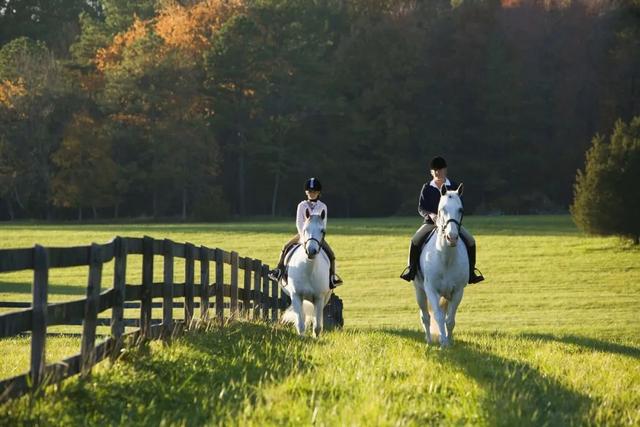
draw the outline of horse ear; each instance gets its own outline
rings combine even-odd
[[[463,194],[463,183],[460,183],[458,188],[457,191],[460,196]]]
[[[441,188],[440,189],[441,195],[444,196],[446,195],[447,191],[446,184],[442,184]]]
[[[306,219],[309,219],[310,215],[310,213],[309,209],[305,209],[305,215]]]
[[[324,220],[326,216],[326,212],[327,211],[323,210],[321,212],[321,219]]]

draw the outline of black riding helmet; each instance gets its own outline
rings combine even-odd
[[[317,178],[312,177],[306,181],[304,189],[306,190],[304,191],[322,191],[322,186],[320,182]]]
[[[447,168],[447,164],[444,158],[439,156],[436,156],[431,160],[430,165],[430,169],[433,170],[439,170],[445,168]]]

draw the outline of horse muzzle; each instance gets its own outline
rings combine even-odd
[[[457,244],[459,239],[459,235],[451,236],[450,234],[446,234],[445,237],[445,239],[448,245],[452,247],[455,247]]]

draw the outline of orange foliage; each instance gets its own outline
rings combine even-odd
[[[206,47],[211,36],[217,30],[232,16],[244,10],[244,2],[237,0],[207,0],[190,7],[184,7],[176,3],[169,5],[162,10],[155,25],[156,32],[168,46],[194,52],[201,50]]]
[[[133,43],[145,37],[152,31],[163,40],[164,45],[154,60],[162,60],[169,51],[177,50],[181,53],[193,56],[207,48],[211,37],[228,19],[236,14],[245,10],[244,0],[205,0],[189,7],[185,7],[177,3],[170,3],[164,7],[154,19],[146,21],[136,19],[128,30],[115,36],[111,45],[98,51],[96,57],[97,68],[101,71],[118,64],[122,58],[123,51]]]
[[[96,55],[96,65],[99,71],[103,71],[111,66],[113,66],[120,62],[123,50],[135,42],[145,37],[148,33],[147,22],[141,20],[136,17],[131,27],[123,33],[120,33],[115,36],[111,45],[105,48],[99,49]]]
[[[9,80],[5,80],[0,82],[0,104],[10,109],[15,108],[15,99],[25,96],[27,92],[25,86],[24,81],[21,77],[17,81],[13,82]]]

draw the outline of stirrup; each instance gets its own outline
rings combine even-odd
[[[276,268],[276,269],[269,271],[268,274],[269,279],[270,279],[277,282],[278,281],[279,281],[282,276],[282,272],[280,269]]]
[[[330,280],[330,288],[333,289],[342,284],[343,284],[343,280],[336,274],[335,273],[331,275]]]
[[[469,284],[475,284],[484,281],[485,279],[482,274],[478,269],[474,269],[471,274],[469,280]],[[479,274],[475,274],[477,270]]]
[[[412,270],[411,266],[407,266],[400,276],[400,278],[408,282],[410,282],[415,279],[416,273],[416,272]]]

